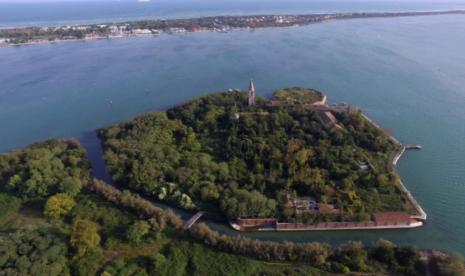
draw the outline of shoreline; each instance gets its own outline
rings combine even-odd
[[[58,27],[66,25],[71,26],[77,26],[99,24],[119,24],[127,22],[153,21],[156,20],[186,20],[194,18],[217,17],[234,16],[232,17],[249,16],[256,16],[254,15],[267,16],[273,15],[280,16],[284,16],[297,13],[277,12],[278,13],[266,12],[261,14],[255,13],[245,13],[237,12],[227,13],[225,12],[216,14],[212,13],[210,14],[206,14],[179,16],[160,16],[156,15],[150,16],[133,17],[119,18],[108,18],[73,20],[66,21],[64,20],[47,22],[41,21],[34,23],[20,23],[16,25],[5,23],[0,26],[0,30],[37,27]],[[393,10],[389,11],[385,10],[373,10],[345,11],[331,10],[313,11],[310,13],[299,13],[301,15],[311,14],[314,15],[333,14],[352,13],[422,13],[426,12],[439,13],[454,11],[462,11],[462,9],[449,9],[445,8],[443,9],[427,9],[423,10],[415,9]]]
[[[288,232],[311,231],[332,231],[365,230],[409,229],[417,228],[423,226],[427,219],[427,214],[413,196],[403,183],[399,175],[399,188],[404,195],[405,195],[416,212],[416,214],[409,214],[410,219],[408,223],[400,223],[397,221],[392,221],[380,224],[374,221],[357,222],[353,221],[343,222],[327,222],[314,224],[294,223],[283,223],[273,218],[264,218],[262,223],[258,222],[260,219],[250,220],[251,224],[247,226],[247,219],[230,220],[229,225],[235,230],[241,232]],[[393,171],[397,171],[396,167],[399,160],[408,148],[391,135],[389,135],[390,139],[395,143],[401,147],[401,148],[394,157],[391,162],[392,168]],[[362,116],[375,127],[382,130],[382,128],[361,111]],[[239,225],[238,220],[245,221],[245,224]]]
[[[262,227],[252,230],[245,229],[241,226],[233,221],[228,224],[235,230],[239,232],[302,232],[309,231],[313,232],[318,231],[342,231],[365,230],[383,230],[406,229],[412,229],[421,227],[424,223],[421,221],[413,221],[408,224],[382,224],[380,225],[373,222],[335,222],[321,223],[314,225],[308,225],[301,223],[276,223],[278,227]]]
[[[407,197],[410,202],[416,210],[418,215],[414,215],[410,217],[414,219],[425,222],[427,219],[427,215],[426,213],[421,206],[416,200],[411,193],[406,187],[402,181],[401,178],[399,182],[399,187],[401,190]],[[402,157],[406,150],[406,146],[403,146],[401,150],[395,157],[392,162],[393,170],[396,170],[397,164],[397,163],[401,157]]]
[[[70,42],[104,39],[143,37],[154,37],[164,34],[186,34],[204,32],[214,32],[225,33],[237,31],[252,31],[256,29],[274,28],[297,27],[337,20],[367,19],[443,15],[465,15],[465,10],[446,10],[440,11],[386,12],[359,12],[327,13],[298,14],[250,15],[240,16],[242,15],[200,17],[188,18],[126,21],[115,23],[89,24],[55,27],[30,27],[0,28],[0,47]],[[58,37],[57,31],[65,33]]]

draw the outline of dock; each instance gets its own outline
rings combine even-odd
[[[413,149],[419,150],[422,149],[422,146],[417,144],[408,144],[404,145],[404,146],[406,150]]]
[[[200,211],[201,212],[198,212],[187,221],[185,223],[183,227],[183,230],[189,230],[193,225],[194,224],[204,215],[204,212]]]

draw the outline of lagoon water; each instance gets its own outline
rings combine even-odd
[[[405,183],[429,215],[426,226],[414,230],[301,233],[252,233],[247,235],[264,239],[302,241],[327,241],[335,244],[348,240],[362,240],[369,243],[381,237],[405,244],[414,244],[422,248],[437,248],[465,253],[465,31],[465,16],[441,16],[371,19],[336,21],[296,28],[264,29],[251,32],[209,33],[182,35],[163,35],[158,37],[63,43],[0,48],[0,151],[6,151],[51,137],[86,137],[95,128],[120,121],[150,110],[162,109],[205,93],[233,88],[246,88],[248,79],[253,78],[259,94],[268,95],[275,89],[291,86],[313,87],[325,92],[331,102],[349,102],[358,106],[377,122],[391,130],[402,142],[422,144],[424,150],[407,153],[399,162],[399,171]],[[213,225],[216,229],[233,234],[226,226]]]

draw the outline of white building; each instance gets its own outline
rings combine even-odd
[[[138,35],[145,35],[152,34],[152,31],[147,29],[133,29],[132,32],[133,34]]]

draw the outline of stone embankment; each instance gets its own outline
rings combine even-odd
[[[419,220],[423,222],[427,220],[427,214],[405,186],[400,179],[399,186],[400,190],[405,194],[407,198],[415,209],[417,214],[411,216],[412,220],[413,219]],[[402,145],[396,138],[389,134],[390,139],[398,145],[401,146],[401,150],[397,153],[392,162],[392,169],[396,171],[396,167],[399,160],[403,155],[407,149],[421,149],[421,145],[412,145],[410,144],[406,145]],[[362,113],[362,116],[366,119],[376,127],[381,130],[384,130],[366,115]]]
[[[231,221],[230,223],[231,227],[238,231],[257,231],[261,232],[274,231],[324,231],[351,230],[375,230],[398,229],[409,229],[423,226],[423,222],[418,220],[413,219],[408,222],[390,222],[378,223],[373,221],[363,222],[327,222],[315,224],[291,223],[280,223],[274,220],[274,223],[263,225],[242,224],[237,221]]]
[[[414,219],[425,222],[428,216],[421,206],[412,195],[410,191],[406,188],[402,181],[400,179],[399,186],[399,187],[403,193],[404,193],[415,209],[417,213],[417,214],[411,216],[412,219]],[[406,151],[407,147],[403,146],[402,145],[402,149],[399,152],[394,158],[392,162],[393,170],[395,170],[398,161]],[[418,147],[409,147],[413,149],[418,149]]]

